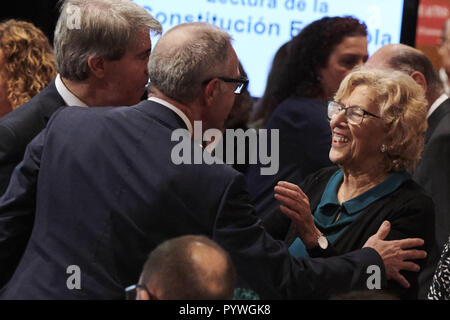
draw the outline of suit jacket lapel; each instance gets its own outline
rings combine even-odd
[[[445,115],[446,114],[450,112],[450,99],[447,99],[436,109],[428,119],[428,128],[426,132],[425,139],[425,143],[427,143],[429,139],[432,135],[437,126],[440,121]]]
[[[44,119],[45,123],[47,123],[49,119],[57,109],[58,109],[62,106],[66,106],[66,104],[61,96],[56,89],[55,80],[52,80],[49,84],[40,94],[39,105],[39,109],[41,114]]]

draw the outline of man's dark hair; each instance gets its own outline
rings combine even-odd
[[[236,273],[232,262],[227,252],[222,249],[218,244],[204,236],[197,236],[189,235],[168,240],[164,242],[151,252],[143,268],[141,279],[141,283],[148,286],[149,289],[159,290],[160,294],[158,298],[162,299],[177,300],[206,300],[210,299],[221,300],[225,300],[232,299],[236,280]]]

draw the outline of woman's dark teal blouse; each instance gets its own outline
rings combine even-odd
[[[412,178],[407,172],[396,172],[390,173],[384,181],[358,196],[341,204],[339,202],[337,198],[337,191],[343,180],[343,170],[338,170],[330,179],[325,189],[320,202],[313,216],[316,227],[327,237],[329,243],[333,243],[347,228],[358,216],[364,213],[364,209],[372,203],[396,190],[403,182]],[[291,255],[295,257],[304,257],[309,256],[305,246],[299,238],[296,239],[289,248]],[[341,215],[337,221],[336,220],[337,215]]]

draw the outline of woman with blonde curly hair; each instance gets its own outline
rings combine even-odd
[[[286,204],[271,212],[264,222],[266,228],[276,237],[287,242],[291,254],[296,257],[305,256],[317,257],[343,254],[362,247],[387,219],[391,225],[385,224],[385,234],[377,235],[390,240],[415,237],[425,239],[425,250],[429,251],[434,240],[434,210],[432,201],[412,179],[410,173],[414,170],[422,152],[424,135],[427,127],[426,117],[427,105],[422,88],[409,76],[400,72],[362,69],[351,73],[343,80],[332,102],[328,103],[328,113],[332,134],[332,141],[329,158],[338,166],[322,169],[306,178],[299,186],[285,182],[279,182],[275,189],[275,198]],[[401,298],[417,298],[417,275],[411,265],[410,270],[403,273],[403,288],[392,281],[388,281],[387,288]],[[419,263],[422,268],[425,261]]]
[[[8,20],[0,23],[0,117],[17,108],[29,100],[47,86],[50,81],[56,76],[55,61],[51,47],[47,38],[42,31],[30,23],[24,21]]]

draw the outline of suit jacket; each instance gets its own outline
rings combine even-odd
[[[395,191],[369,204],[338,238],[330,244],[326,251],[310,251],[310,256],[318,256],[327,257],[339,255],[363,247],[368,238],[377,232],[383,221],[388,220],[391,224],[391,230],[386,239],[393,240],[408,238],[421,238],[425,240],[424,250],[429,253],[435,249],[434,236],[434,206],[432,201],[420,186],[411,179],[404,181]],[[322,169],[306,178],[301,184],[301,188],[309,198],[311,210],[313,214],[320,203],[323,194],[330,178],[339,168],[333,167]],[[264,222],[268,232],[278,239],[284,240],[288,246],[292,244],[296,237],[294,230],[294,224],[280,212],[278,207],[265,217]],[[407,290],[394,281],[388,281],[388,289],[403,299],[416,299],[419,291],[418,272],[401,272],[412,286]],[[427,262],[426,260],[414,261],[423,269]]]
[[[8,265],[8,240],[24,237],[21,227],[23,220],[32,220],[36,209],[32,233],[20,263],[12,278],[0,293],[1,299],[121,299],[126,286],[137,282],[145,259],[152,249],[166,239],[187,234],[204,234],[215,240],[229,252],[240,277],[263,298],[323,298],[336,291],[346,291],[366,285],[368,266],[375,264],[382,268],[384,277],[384,265],[378,254],[370,247],[344,256],[328,259],[292,259],[282,241],[276,241],[267,234],[250,206],[243,175],[228,166],[216,164],[175,165],[172,160],[172,149],[179,143],[171,140],[172,131],[186,126],[173,111],[155,102],[145,101],[135,106],[120,108],[61,108],[49,122],[46,129],[29,144],[23,161],[15,170],[11,179],[11,186],[0,201],[0,275]],[[68,289],[67,283],[70,279],[70,265],[79,267],[81,289]],[[188,140],[193,153],[203,151],[199,145]],[[37,187],[36,197],[27,196]]]
[[[279,129],[279,171],[274,175],[261,175],[260,171],[261,165],[249,165],[246,174],[250,196],[259,217],[263,217],[267,213],[267,209],[275,203],[273,188],[282,179],[290,182],[301,181],[311,174],[324,167],[333,165],[329,158],[329,152],[331,144],[331,131],[327,116],[327,104],[314,99],[296,97],[292,97],[285,100],[276,108],[266,124],[266,130]],[[269,151],[274,142],[269,139]]]
[[[22,159],[27,145],[46,125],[50,117],[57,109],[66,104],[56,89],[54,79],[47,87],[29,101],[20,107],[9,113],[0,119],[0,196],[4,193],[8,185],[13,170]]]
[[[423,284],[420,289],[419,297],[425,299],[432,281],[433,275],[436,269],[439,258],[447,239],[450,234],[450,99],[447,99],[434,111],[428,119],[428,128],[425,137],[425,145],[418,166],[414,175],[414,179],[421,185],[432,199],[435,205],[435,235],[437,247],[429,254],[428,262],[421,275],[420,280]]]
[[[428,128],[425,139],[425,145],[420,162],[415,173],[415,179],[428,193],[432,198],[435,204],[436,210],[436,238],[440,253],[444,245],[450,234],[450,99],[446,99],[432,114],[428,120]]]

